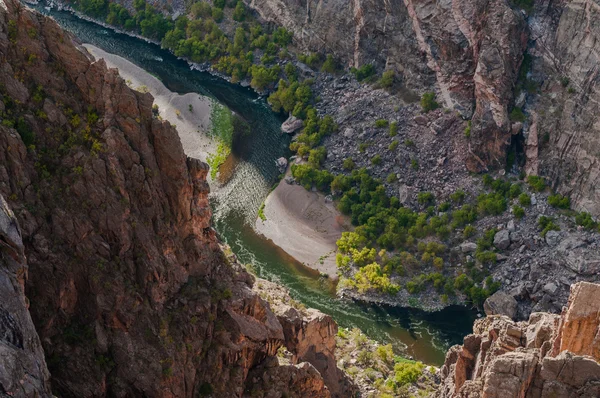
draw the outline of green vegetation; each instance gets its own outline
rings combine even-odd
[[[378,154],[371,159],[371,163],[374,165],[381,165],[382,161],[382,159],[380,155]]]
[[[343,162],[343,168],[348,171],[350,171],[354,169],[355,168],[355,164],[352,158],[345,158]]]
[[[469,120],[465,129],[464,132],[465,137],[470,138],[471,136],[472,123],[471,120]]]
[[[389,135],[390,137],[394,137],[397,135],[398,129],[398,123],[396,122],[391,122],[389,128]]]
[[[584,228],[589,229],[594,229],[598,228],[598,224],[592,217],[589,213],[585,212],[582,212],[577,214],[575,220],[577,225],[583,226]]]
[[[509,117],[511,121],[516,122],[523,122],[527,119],[521,108],[515,107],[514,107],[510,113]]]
[[[551,206],[562,209],[569,209],[570,207],[570,198],[563,196],[559,194],[553,194],[548,197],[548,202]]]
[[[548,232],[551,231],[560,231],[560,227],[556,224],[555,224],[554,220],[550,217],[545,216],[541,216],[538,220],[538,226],[541,231],[540,236],[545,237]]]
[[[375,126],[377,128],[384,128],[389,126],[389,124],[388,120],[382,119],[378,119],[377,121],[376,119]]]
[[[420,362],[416,362],[411,360],[405,359],[401,359],[395,364],[394,369],[395,374],[394,377],[394,381],[397,386],[402,386],[416,382],[421,375],[421,374],[425,366]]]
[[[392,141],[388,147],[389,150],[391,151],[395,151],[397,148],[399,144],[399,142],[397,141]]]
[[[392,86],[395,80],[395,72],[392,70],[388,70],[383,72],[382,76],[378,83],[379,86],[383,88],[388,88]]]
[[[531,199],[529,195],[527,193],[523,192],[518,196],[518,200],[521,206],[530,206],[531,204]]]
[[[220,165],[224,163],[230,153],[233,140],[234,128],[233,116],[230,110],[224,106],[216,102],[213,101],[211,111],[211,121],[212,129],[210,133],[211,137],[217,141],[217,151],[208,155],[207,159],[210,169],[211,178],[215,179],[219,169]]]
[[[354,68],[351,68],[350,72],[354,74],[357,80],[361,82],[371,78],[376,74],[376,71],[374,66],[370,64],[367,64],[362,66],[362,67],[358,69],[353,67]]]
[[[533,190],[537,192],[541,192],[545,190],[546,188],[545,180],[541,177],[537,176],[528,176],[527,181],[530,186]]]
[[[513,209],[513,213],[517,219],[522,219],[525,215],[525,210],[521,207],[516,205],[511,209]]]
[[[258,211],[258,215],[259,217],[263,222],[267,220],[267,219],[264,213],[265,203],[264,201],[263,201],[260,206]]]
[[[435,101],[435,93],[431,92],[427,92],[422,95],[420,103],[423,110],[426,113],[436,109],[439,108],[439,104]]]

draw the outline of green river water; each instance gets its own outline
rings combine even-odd
[[[215,98],[242,116],[250,123],[252,130],[250,138],[234,149],[239,160],[232,178],[224,187],[212,187],[213,223],[222,240],[228,243],[243,263],[251,263],[260,277],[281,283],[289,289],[292,297],[310,307],[316,308],[334,317],[341,327],[358,327],[372,338],[385,343],[392,343],[398,350],[428,364],[441,365],[445,352],[450,345],[462,342],[462,337],[470,332],[476,315],[474,311],[461,307],[451,307],[439,312],[427,313],[417,310],[383,307],[336,299],[334,286],[326,279],[297,262],[280,249],[254,232],[252,228],[259,207],[276,181],[279,173],[275,165],[276,158],[290,155],[288,148],[290,137],[280,133],[281,117],[271,111],[265,100],[249,89],[229,83],[208,73],[192,70],[189,65],[158,46],[111,30],[90,22],[82,20],[65,11],[48,10],[37,5],[38,10],[54,17],[61,26],[77,35],[85,43],[90,43],[108,52],[122,56],[159,78],[170,90],[180,93],[195,92]]]

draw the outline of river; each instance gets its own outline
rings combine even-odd
[[[229,83],[208,73],[191,70],[188,63],[175,57],[158,46],[111,30],[90,22],[82,20],[65,11],[47,11],[37,5],[38,10],[53,17],[62,27],[78,36],[85,43],[90,43],[108,52],[124,57],[160,79],[170,90],[180,93],[197,92],[214,98],[244,117],[250,124],[252,133],[249,139],[233,148],[238,160],[232,179],[223,187],[213,187],[212,200],[214,226],[223,241],[229,244],[242,263],[251,263],[258,276],[286,285],[294,299],[331,315],[341,327],[358,327],[370,337],[381,342],[393,344],[396,349],[428,364],[441,365],[448,346],[462,342],[462,337],[471,332],[476,313],[463,307],[451,307],[439,312],[430,313],[414,310],[368,305],[337,299],[331,282],[297,262],[280,249],[254,232],[252,228],[258,209],[279,176],[274,160],[282,156],[289,156],[289,136],[280,133],[281,118],[272,112],[265,100],[249,89]]]

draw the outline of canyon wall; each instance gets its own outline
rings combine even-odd
[[[571,197],[574,208],[600,216],[600,125],[598,119],[600,96],[600,5],[594,0],[574,0],[563,2],[545,0],[537,3],[529,23],[533,40],[529,51],[533,60],[531,75],[539,87],[539,91],[527,94],[527,104],[525,108],[533,116],[525,132],[527,139],[527,172],[547,176],[560,193]]]
[[[536,1],[532,9],[524,12],[508,0],[403,0],[314,1],[310,0],[246,0],[265,20],[284,26],[294,32],[296,42],[302,49],[333,53],[348,65],[358,67],[370,62],[382,68],[394,69],[404,85],[420,93],[435,90],[442,104],[459,112],[463,118],[472,119],[466,166],[471,171],[484,171],[504,166],[509,147],[523,126],[525,166],[526,173],[546,176],[559,192],[570,196],[575,209],[600,215],[600,152],[599,127],[595,117],[598,111],[598,70],[600,7],[594,0]],[[524,109],[526,117],[525,123],[508,118],[513,106]],[[524,53],[530,57],[521,70]]]
[[[569,301],[561,315],[534,312],[526,322],[514,322],[505,316],[492,316],[476,321],[473,334],[466,336],[463,345],[452,347],[447,354],[445,363],[441,370],[442,384],[438,392],[438,397],[504,397],[596,397],[600,395],[600,350],[600,299],[600,285],[582,282],[572,285]]]
[[[279,347],[294,339],[266,303],[251,288],[255,279],[233,258],[227,258],[210,224],[211,212],[208,201],[207,164],[185,157],[176,129],[152,115],[152,96],[135,91],[101,60],[97,62],[52,20],[27,9],[18,2],[5,1],[0,4],[0,112],[0,195],[5,198],[0,203],[0,295],[0,395],[49,396],[49,392],[67,397],[140,396],[188,397],[207,396],[244,396],[258,386],[263,397],[284,392],[290,396],[343,396],[348,385],[343,374],[324,380],[306,353],[299,351],[295,362],[279,367],[276,354]],[[303,335],[304,349],[321,359],[320,350],[334,340],[337,327],[330,317],[320,314],[324,321],[310,328],[320,336],[312,343]]]

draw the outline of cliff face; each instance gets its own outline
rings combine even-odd
[[[253,279],[239,264],[225,256],[210,225],[211,212],[208,201],[207,164],[185,157],[176,129],[152,116],[152,96],[131,90],[114,70],[108,70],[103,61],[95,62],[52,20],[25,9],[19,2],[5,1],[0,8],[0,112],[0,194],[6,198],[0,213],[1,295],[12,299],[0,304],[0,349],[3,353],[0,374],[0,393],[37,392],[41,397],[49,394],[49,375],[43,359],[41,341],[51,375],[52,391],[63,396],[162,396],[193,397],[213,394],[217,396],[242,396],[263,380],[247,376],[268,368],[269,381],[260,392],[269,397],[282,386],[289,396],[331,396],[319,373],[309,362],[278,366],[275,354],[289,337],[267,303],[251,290]]]
[[[530,20],[533,42],[529,52],[533,57],[532,77],[539,83],[539,94],[527,95],[527,108],[532,115],[531,122],[525,132],[527,139],[527,173],[548,176],[561,194],[569,195],[577,209],[600,215],[600,125],[597,120],[600,96],[600,7],[597,2],[589,0],[573,0],[565,2],[544,1],[538,3]]]
[[[24,295],[24,284],[27,277],[27,267],[24,255],[21,233],[14,215],[0,194],[0,296],[2,300],[0,307],[0,395],[10,394],[18,396],[47,396],[50,392],[49,373],[47,369],[41,344],[28,310],[28,303]]]
[[[465,118],[473,118],[472,139],[470,149],[472,155],[467,164],[471,171],[480,171],[491,165],[496,166],[503,164],[507,147],[510,143],[511,129],[508,112],[513,96],[513,90],[527,41],[526,26],[523,16],[511,8],[505,0],[436,1],[430,0],[384,0],[331,1],[326,3],[311,1],[268,0],[264,1],[250,1],[249,5],[257,10],[262,17],[294,31],[296,40],[301,46],[314,50],[324,50],[332,52],[349,64],[358,67],[368,62],[398,71],[405,85],[420,91],[433,88],[433,82],[425,66],[435,74],[440,97],[446,107],[457,109]]]
[[[452,347],[441,370],[442,384],[438,393],[439,397],[589,397],[600,396],[600,354],[598,350],[600,331],[600,285],[581,282],[572,286],[570,299],[562,314],[532,313],[528,322],[514,322],[504,316],[492,316],[476,321],[473,334],[465,337],[463,346]]]

